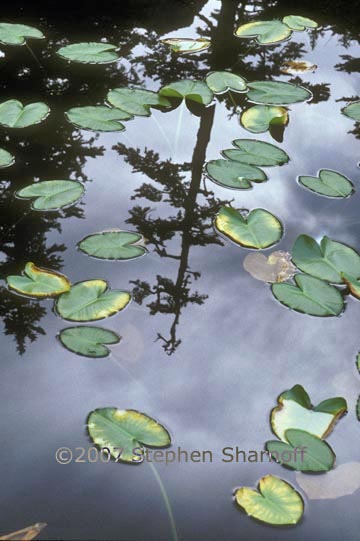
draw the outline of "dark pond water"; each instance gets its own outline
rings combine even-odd
[[[359,93],[358,8],[335,2],[331,13],[325,1],[312,11],[305,2],[303,14],[315,18],[322,26],[318,31],[295,33],[290,41],[266,48],[232,37],[233,26],[258,11],[267,20],[291,13],[290,2],[210,2],[130,2],[104,10],[95,5],[86,16],[79,5],[45,8],[9,6],[7,21],[33,24],[46,34],[47,42],[30,44],[37,61],[26,47],[0,47],[6,54],[0,65],[2,100],[47,101],[53,111],[44,124],[18,131],[1,129],[2,145],[16,154],[16,165],[1,172],[1,278],[20,272],[26,261],[63,272],[74,282],[94,278],[107,279],[113,288],[134,290],[135,301],[123,312],[98,324],[118,332],[123,338],[109,358],[97,360],[76,356],[63,348],[55,337],[66,324],[52,311],[53,301],[28,301],[9,292],[2,281],[0,314],[2,318],[1,365],[1,532],[7,533],[37,522],[48,522],[41,539],[170,541],[171,529],[161,493],[150,467],[85,463],[57,464],[53,455],[58,447],[90,447],[85,431],[86,415],[96,407],[114,406],[144,411],[170,428],[175,448],[214,451],[213,463],[156,465],[172,505],[180,541],[256,539],[277,540],[356,540],[360,526],[359,493],[334,500],[307,500],[303,522],[293,529],[274,529],[251,520],[233,505],[232,494],[235,486],[255,486],[259,478],[270,472],[297,486],[295,473],[273,463],[222,463],[221,448],[228,447],[260,451],[271,435],[268,417],[279,393],[297,383],[304,385],[315,403],[334,395],[346,396],[350,411],[329,438],[339,465],[359,460],[360,427],[354,413],[360,382],[354,363],[359,348],[360,303],[350,298],[340,318],[314,318],[289,311],[275,301],[267,285],[254,279],[242,269],[246,251],[218,237],[211,223],[220,205],[232,199],[234,207],[265,208],[283,220],[286,233],[275,249],[290,250],[295,238],[303,232],[319,239],[324,235],[360,249],[359,191],[349,199],[333,200],[311,194],[296,183],[297,174],[313,175],[323,167],[347,174],[359,188],[359,126],[339,113],[342,106]],[[165,84],[185,78],[201,79],[212,69],[230,69],[250,80],[273,79],[289,81],[279,68],[285,61],[305,59],[318,65],[318,70],[295,79],[314,92],[313,101],[290,106],[290,121],[279,144],[267,132],[258,138],[281,145],[291,158],[289,165],[268,169],[269,181],[248,191],[229,191],[203,179],[201,167],[238,137],[255,137],[241,127],[232,101],[224,95],[213,106],[194,114],[183,106],[165,114],[155,110],[150,118],[135,118],[122,133],[99,134],[77,130],[63,118],[69,107],[102,103],[109,89],[134,84],[156,90]],[[110,228],[137,230],[148,239],[149,256],[126,262],[109,262],[89,258],[77,250],[76,243],[86,235]],[[76,205],[60,212],[38,213],[30,210],[29,202],[16,200],[13,193],[35,179],[81,179],[86,185],[86,196]],[[120,62],[103,66],[68,65],[53,55],[66,38],[71,42],[103,39],[120,44]],[[169,36],[211,37],[213,48],[193,57],[173,57],[158,39]]]

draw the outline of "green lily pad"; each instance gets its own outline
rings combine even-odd
[[[286,105],[305,101],[309,101],[312,97],[312,93],[308,90],[300,86],[295,85],[291,83],[274,81],[256,81],[248,84],[249,90],[247,96],[248,100],[258,104],[273,105]]]
[[[93,321],[103,319],[112,315],[122,310],[129,304],[131,297],[128,292],[119,290],[110,290],[106,281],[98,279],[80,282],[72,286],[68,292],[60,296],[56,302],[56,308],[57,312],[62,318],[72,321]]]
[[[253,133],[262,133],[267,131],[272,126],[279,125],[286,126],[289,120],[287,109],[277,106],[255,105],[246,110],[241,114],[240,121],[244,128]]]
[[[331,398],[323,401],[315,407],[312,406],[310,399],[304,388],[300,385],[296,385],[289,390],[282,393],[277,400],[279,405],[272,409],[270,420],[273,433],[280,439],[286,442],[286,431],[291,428],[304,431],[323,439],[329,435],[338,419],[347,411],[347,404],[344,398],[340,397]]]
[[[266,442],[266,449],[277,462],[290,468],[297,471],[308,472],[325,472],[331,470],[334,466],[336,457],[333,451],[329,445],[321,439],[303,430],[290,429],[286,431],[285,436],[288,443],[281,442],[274,440]]]
[[[244,24],[237,28],[235,34],[237,37],[252,38],[256,37],[258,43],[265,45],[276,43],[289,39],[292,34],[292,31],[289,26],[283,23],[279,20],[273,20],[271,21],[258,21]]]
[[[207,162],[205,166],[205,171],[209,178],[216,183],[222,186],[234,189],[248,189],[252,187],[251,182],[262,182],[268,179],[267,178],[266,174],[260,169],[251,165],[220,159]]]
[[[255,209],[250,212],[246,210],[239,211],[230,207],[222,206],[215,220],[215,226],[218,231],[237,244],[246,248],[261,249],[267,248],[279,242],[283,234],[283,227],[279,219],[269,212],[263,209]]]
[[[139,257],[147,253],[146,248],[139,243],[145,242],[143,236],[140,234],[132,232],[117,230],[112,231],[106,231],[88,236],[81,240],[78,246],[80,250],[91,256],[102,259],[113,260],[127,260]]]
[[[149,107],[154,106],[170,107],[170,102],[166,99],[155,92],[136,88],[119,88],[112,90],[108,93],[107,98],[108,102],[113,106],[132,115],[145,116],[150,116],[151,112]]]
[[[238,93],[247,92],[247,84],[246,80],[242,77],[228,71],[215,71],[209,73],[206,78],[206,84],[214,94],[222,94],[228,91],[232,91]]]
[[[82,184],[78,181],[64,180],[51,180],[49,181],[37,182],[26,187],[17,192],[18,197],[26,199],[36,199],[32,204],[32,208],[35,210],[57,210],[75,202],[82,196],[85,190]]]
[[[307,235],[300,235],[295,242],[292,251],[292,258],[295,265],[304,272],[310,275],[332,283],[342,284],[341,273],[346,273],[358,278],[360,277],[360,256],[355,250],[348,246],[339,242],[334,241],[325,236],[320,242],[320,245],[311,237]]]
[[[59,339],[65,348],[79,355],[94,358],[100,358],[108,356],[110,353],[110,349],[105,346],[120,343],[120,337],[115,332],[98,327],[86,326],[80,326],[78,327],[71,327],[60,331]]]
[[[291,485],[279,478],[271,475],[268,475],[259,480],[258,491],[248,487],[243,487],[236,490],[235,497],[236,503],[250,516],[265,523],[273,525],[295,525],[301,520],[304,510],[304,503],[302,497]]]
[[[101,64],[113,62],[119,59],[118,53],[114,52],[118,46],[107,43],[85,42],[68,45],[60,48],[57,52],[58,55],[67,60],[81,63],[92,64]]]
[[[354,193],[354,185],[346,176],[331,170],[325,169],[321,169],[318,177],[308,176],[298,176],[299,183],[309,190],[321,195],[328,196],[326,197],[343,198],[348,197]]]
[[[213,99],[213,93],[204,81],[183,80],[178,82],[172,83],[168,85],[161,88],[159,92],[160,96],[165,97],[184,99],[190,100],[203,105],[209,105]]]
[[[30,104],[25,106],[18,100],[8,100],[0,104],[0,125],[13,128],[24,128],[42,122],[49,115],[50,111],[49,107],[45,103],[39,102]]]
[[[360,121],[360,101],[356,101],[346,106],[342,109],[342,113],[346,116],[356,121]]]
[[[356,367],[360,375],[360,351],[357,355],[356,360]]]
[[[15,160],[14,156],[4,149],[0,148],[0,168],[5,168],[11,166],[15,161]]]
[[[0,23],[0,42],[7,45],[24,45],[26,42],[26,38],[42,39],[45,37],[42,32],[35,28],[31,26],[19,24],[4,23]]]
[[[233,141],[233,145],[238,148],[234,149],[227,149],[223,151],[223,154],[226,158],[246,164],[260,166],[278,166],[286,163],[290,160],[288,154],[280,148],[272,144],[257,140],[249,139],[238,139]]]
[[[290,16],[285,16],[282,20],[284,24],[285,24],[293,30],[296,31],[302,31],[308,28],[317,28],[319,24],[315,21],[309,18],[301,16],[295,15],[288,15]]]
[[[126,128],[119,120],[128,120],[133,118],[133,115],[116,108],[110,108],[106,106],[87,106],[85,107],[76,107],[69,110],[65,114],[69,121],[76,126],[87,130],[109,132],[122,131]]]
[[[357,401],[356,408],[356,412],[357,418],[360,422],[360,395]]]
[[[344,273],[340,273],[343,281],[348,287],[351,294],[355,297],[359,299],[360,299],[360,280],[358,280],[352,276],[348,274]]]
[[[193,39],[187,38],[166,38],[159,41],[164,44],[170,46],[172,52],[179,54],[190,54],[199,52],[208,49],[212,43],[210,41],[204,38]]]
[[[168,447],[171,443],[171,438],[169,432],[157,421],[143,413],[133,410],[121,410],[111,407],[97,409],[91,412],[87,419],[87,427],[89,435],[93,442],[101,449],[107,448],[112,456],[117,462],[136,463],[141,463],[143,459],[144,446],[160,448]]]
[[[23,275],[12,275],[7,277],[6,280],[9,288],[21,294],[26,296],[39,298],[54,297],[70,290],[71,284],[67,277],[59,273],[37,267],[33,262],[28,262],[25,267]]]
[[[310,315],[322,317],[331,316],[337,316],[344,310],[344,303],[342,295],[335,287],[331,286],[322,280],[307,275],[297,274],[294,278],[296,285],[292,285],[287,283],[279,283],[273,284],[271,288],[274,296],[280,303],[298,312]]]

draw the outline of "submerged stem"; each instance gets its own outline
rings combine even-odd
[[[43,70],[44,68],[43,66],[37,57],[34,52],[28,44],[27,43],[25,44],[30,53],[33,57],[41,69]]]
[[[163,128],[157,119],[154,113],[155,112],[152,112],[151,117],[156,125],[161,134],[169,147],[170,151],[171,154],[173,150],[168,138]]]
[[[171,527],[173,541],[178,541],[178,536],[175,522],[170,502],[165,488],[160,477],[160,476],[152,462],[148,462],[149,465],[158,484],[163,498],[168,515]]]
[[[178,144],[182,123],[185,107],[185,99],[183,99],[181,104],[180,107],[180,111],[178,116],[178,120],[176,129],[174,145],[174,160],[176,163],[176,159]]]

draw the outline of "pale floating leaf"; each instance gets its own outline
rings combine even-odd
[[[131,297],[128,292],[114,289],[114,290],[109,289],[106,281],[98,279],[80,282],[72,286],[70,290],[59,297],[56,302],[56,308],[57,312],[62,318],[72,321],[93,321],[103,319],[117,313],[122,310],[129,304]]]
[[[95,42],[83,42],[69,45],[60,48],[57,52],[58,55],[67,60],[81,63],[92,64],[101,64],[113,62],[119,59],[118,53],[114,52],[118,47],[109,43]]]
[[[300,487],[310,500],[322,500],[335,499],[354,494],[360,487],[360,462],[350,462],[338,466],[323,476],[311,476],[300,473],[296,473],[296,480]]]
[[[113,260],[127,260],[136,258],[146,254],[147,252],[146,248],[141,244],[144,240],[143,236],[140,234],[132,232],[117,230],[112,231],[107,231],[90,235],[81,240],[78,246],[80,250],[91,256],[102,259]]]
[[[256,105],[249,108],[242,113],[240,119],[242,126],[249,131],[253,133],[262,133],[267,131],[272,126],[286,126],[289,120],[287,109],[277,106]]]
[[[238,93],[242,93],[247,92],[247,84],[246,80],[242,77],[228,71],[215,71],[209,73],[206,77],[206,84],[214,94],[222,94],[226,92],[231,91]]]
[[[119,88],[112,90],[108,93],[107,98],[108,102],[113,106],[132,115],[145,116],[150,116],[151,113],[150,108],[155,106],[160,107],[169,107],[170,103],[167,99],[152,91],[135,88]]]
[[[161,88],[159,92],[160,96],[190,100],[203,105],[209,105],[213,99],[213,93],[204,81],[195,81],[186,79],[184,80],[172,83]]]
[[[36,523],[36,524],[9,534],[0,537],[0,541],[31,541],[35,539],[39,534],[47,525],[46,523]]]
[[[265,45],[276,43],[289,39],[292,34],[292,30],[285,24],[278,20],[274,20],[270,21],[259,21],[247,23],[238,27],[235,33],[236,37],[252,38],[256,37],[258,43]]]
[[[11,99],[1,103],[0,106],[0,125],[12,128],[22,128],[37,124],[46,119],[50,112],[50,108],[44,103],[40,102],[34,103],[24,106],[20,101]]]
[[[57,210],[75,202],[82,196],[85,190],[82,184],[78,181],[64,180],[51,180],[32,184],[18,191],[16,195],[20,198],[36,200],[32,204],[32,208],[35,210],[40,210],[44,211],[49,210]]]
[[[250,516],[265,523],[273,525],[295,525],[301,520],[304,510],[304,502],[300,495],[291,485],[275,476],[268,475],[259,480],[258,491],[247,487],[243,487],[236,490],[235,497],[236,503]]]
[[[222,152],[226,158],[246,164],[258,166],[278,166],[286,163],[289,161],[289,157],[285,151],[275,145],[262,141],[251,139],[237,139],[231,143],[237,148],[233,149],[227,149]]]
[[[300,235],[295,242],[292,251],[292,259],[295,265],[302,271],[310,275],[332,283],[342,284],[342,280],[341,273],[346,273],[358,278],[360,277],[360,255],[352,248],[342,243],[334,241],[325,236],[318,245],[315,239],[307,235]]]
[[[280,67],[280,71],[288,75],[296,75],[301,74],[307,72],[315,72],[318,66],[309,61],[303,60],[300,61],[287,61]]]
[[[288,15],[290,16],[285,16],[282,21],[285,24],[290,28],[295,31],[302,31],[308,28],[317,28],[319,24],[315,21],[309,18],[301,16],[295,15]]]
[[[302,430],[292,429],[288,429],[285,433],[286,443],[275,440],[267,441],[265,446],[270,455],[279,463],[297,471],[310,472],[326,472],[332,469],[335,463],[335,454],[329,445],[320,438]]]
[[[245,210],[239,211],[230,207],[223,206],[220,210],[215,219],[215,226],[218,231],[237,244],[245,248],[262,249],[267,248],[279,242],[283,234],[283,226],[276,216],[263,209],[255,209],[251,211]]]
[[[293,277],[296,272],[296,268],[291,261],[291,256],[289,253],[281,251],[275,251],[267,257],[261,253],[249,253],[245,258],[243,264],[245,270],[253,277],[258,280],[269,283],[280,282],[286,281]]]
[[[102,358],[109,355],[110,351],[107,345],[116,344],[120,342],[120,337],[115,332],[98,327],[86,326],[81,326],[77,327],[73,327],[61,330],[58,338],[65,348],[78,355],[95,358]]]
[[[42,32],[35,28],[31,26],[19,24],[4,23],[0,23],[0,42],[7,45],[24,45],[26,42],[26,38],[41,39],[45,37]]]
[[[6,280],[9,288],[21,294],[26,296],[39,298],[54,297],[70,290],[71,285],[69,279],[65,276],[59,273],[37,267],[32,262],[28,262],[25,267],[23,275],[12,275],[7,277]]]
[[[122,131],[126,128],[119,120],[128,120],[133,118],[133,115],[117,108],[110,108],[106,106],[87,106],[85,107],[76,107],[71,109],[65,113],[68,120],[76,126],[86,130],[109,132]]]
[[[300,86],[295,85],[291,83],[274,81],[256,81],[247,84],[249,89],[247,95],[248,100],[258,104],[271,105],[287,105],[305,101],[309,101],[312,97],[312,93],[308,90]]]
[[[166,45],[169,45],[172,51],[173,52],[179,54],[191,54],[199,52],[208,49],[212,43],[210,41],[204,38],[193,39],[189,38],[166,38],[166,39],[159,40]]]
[[[143,413],[133,410],[121,410],[111,407],[96,409],[90,413],[87,419],[87,427],[89,435],[93,442],[100,448],[108,448],[112,457],[118,462],[123,462],[139,464],[143,461],[143,456],[144,446],[161,448],[168,447],[171,443],[171,438],[169,432],[157,421]]]
[[[229,160],[217,159],[219,160],[212,160],[206,163],[205,168],[205,172],[212,181],[224,187],[235,189],[248,189],[252,187],[251,182],[262,182],[267,180],[266,174],[260,169],[254,166]]]

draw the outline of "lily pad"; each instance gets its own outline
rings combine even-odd
[[[18,191],[16,195],[21,198],[28,199],[36,199],[32,204],[32,208],[35,210],[57,210],[75,202],[82,196],[85,190],[82,184],[78,181],[64,180],[51,180],[32,184]]]
[[[220,210],[216,217],[215,222],[216,229],[238,245],[248,248],[259,249],[267,248],[279,242],[283,234],[283,227],[279,219],[269,212],[263,209],[255,209],[250,212],[246,210],[239,211],[230,207],[223,206]]]
[[[279,478],[271,475],[268,475],[259,480],[258,491],[248,487],[243,487],[236,490],[235,497],[236,503],[250,516],[265,523],[273,525],[295,525],[301,520],[304,510],[304,503],[302,497],[291,485]]]
[[[238,148],[234,149],[227,149],[223,151],[223,154],[226,158],[246,164],[260,166],[278,166],[286,163],[290,160],[288,154],[280,148],[272,144],[257,140],[251,139],[238,139],[233,141],[233,145]]]
[[[206,78],[206,84],[214,94],[222,94],[228,91],[232,91],[238,93],[247,92],[247,84],[246,80],[242,77],[228,71],[215,71],[209,73]]]
[[[26,38],[41,39],[45,37],[42,32],[35,28],[31,26],[19,24],[4,23],[0,23],[0,42],[7,45],[24,45],[26,42]]]
[[[296,75],[301,74],[307,72],[315,72],[318,66],[309,61],[303,60],[300,61],[288,61],[281,65],[280,71],[288,75]]]
[[[282,304],[298,312],[319,317],[337,316],[344,310],[344,303],[342,295],[335,287],[331,286],[322,280],[307,275],[297,274],[294,278],[296,285],[285,283],[277,283],[272,285],[272,292],[275,298]]]
[[[26,296],[39,298],[54,297],[70,290],[71,283],[67,277],[59,273],[37,267],[33,262],[28,262],[25,267],[23,275],[12,275],[7,277],[6,280],[9,288],[21,294]]]
[[[91,256],[102,259],[113,260],[127,260],[139,257],[147,253],[146,249],[143,245],[139,244],[145,241],[142,235],[137,233],[118,230],[106,231],[88,236],[81,240],[78,246],[80,250]]]
[[[291,428],[304,431],[323,439],[329,435],[338,419],[347,411],[347,402],[341,397],[337,397],[325,400],[320,403],[315,407],[312,406],[310,399],[304,388],[300,385],[296,385],[291,389],[284,392],[278,397],[278,406],[272,410],[270,420],[273,433],[281,440],[286,442],[286,431]]]
[[[298,176],[299,183],[309,190],[321,195],[329,197],[340,198],[348,197],[354,193],[354,185],[346,176],[331,170],[325,169],[321,169],[318,177],[308,176]]]
[[[92,64],[102,64],[116,61],[119,57],[115,51],[118,47],[109,43],[85,42],[68,45],[60,48],[57,52],[58,55],[67,60],[81,63]]]
[[[110,108],[106,106],[87,106],[85,107],[76,107],[71,109],[65,113],[68,120],[76,126],[87,130],[109,132],[122,131],[126,128],[119,120],[128,120],[133,118],[132,114],[116,108]]]
[[[291,83],[274,81],[257,81],[248,83],[249,90],[247,96],[248,100],[258,104],[273,105],[286,105],[305,101],[309,101],[312,97],[312,93],[308,90],[300,86],[295,85]]]
[[[360,121],[360,101],[356,101],[346,106],[342,109],[342,113],[346,116],[356,121]]]
[[[110,353],[110,349],[105,346],[120,343],[120,337],[115,332],[98,327],[86,326],[80,326],[78,327],[72,327],[62,330],[59,335],[59,339],[65,348],[79,355],[94,358],[100,358],[108,356]]]
[[[277,106],[256,105],[249,108],[242,113],[240,119],[242,126],[249,131],[253,133],[262,133],[267,131],[272,126],[278,125],[281,126],[286,126],[289,120],[287,109]]]
[[[103,319],[112,315],[122,310],[129,304],[131,297],[128,292],[114,289],[114,290],[109,289],[106,281],[98,279],[96,280],[89,280],[77,283],[71,287],[70,291],[60,296],[56,302],[56,308],[57,312],[62,318],[72,321],[93,321]]]
[[[317,476],[311,476],[300,473],[296,473],[296,480],[298,484],[310,500],[321,500],[336,499],[345,496],[354,494],[360,487],[360,462],[351,462],[337,466],[334,470],[330,471],[325,475]]]
[[[292,31],[289,26],[278,20],[273,20],[269,21],[259,21],[247,23],[238,27],[235,33],[236,37],[252,38],[256,37],[258,43],[265,45],[276,43],[286,40],[292,35]]]
[[[0,125],[13,128],[24,128],[42,122],[49,115],[50,111],[49,107],[45,103],[39,102],[30,104],[25,106],[18,100],[8,100],[0,104]]]
[[[31,541],[35,539],[39,534],[47,525],[46,523],[37,523],[22,529],[5,535],[0,537],[0,541]]]
[[[347,273],[356,278],[360,278],[360,256],[355,250],[348,246],[339,242],[334,241],[325,236],[320,242],[320,245],[311,237],[307,235],[300,235],[295,242],[292,251],[292,258],[295,265],[304,272],[313,276],[329,282],[338,284],[342,283],[341,273]]]
[[[206,162],[205,171],[209,178],[216,183],[222,186],[234,189],[248,189],[252,187],[251,182],[262,182],[268,179],[267,178],[266,174],[260,169],[251,165],[227,160],[220,159]]]
[[[10,166],[14,163],[15,159],[14,156],[4,149],[0,148],[0,168],[5,168]]]
[[[170,103],[167,99],[152,91],[135,88],[119,88],[112,90],[108,93],[107,98],[108,102],[115,107],[132,115],[145,116],[150,116],[151,112],[149,107],[154,106],[170,107]]]
[[[256,252],[249,253],[245,258],[243,264],[244,269],[253,277],[258,280],[269,283],[281,282],[286,281],[293,277],[296,272],[296,268],[291,261],[291,256],[289,253],[281,251],[276,251],[269,255],[268,257],[261,253]]]
[[[360,281],[346,273],[341,273],[341,276],[343,281],[348,287],[351,294],[355,297],[359,299],[360,299]]]
[[[185,80],[187,79],[181,81],[172,83],[168,85],[161,88],[159,92],[160,96],[165,97],[184,99],[190,100],[203,105],[208,105],[212,102],[213,98],[213,94],[212,92],[205,82],[201,81]]]
[[[277,462],[290,468],[297,471],[310,472],[325,472],[330,470],[334,467],[335,461],[335,454],[329,445],[321,439],[303,430],[289,429],[285,434],[287,443],[281,442],[274,440],[266,442],[266,449]]]
[[[172,52],[179,54],[190,54],[199,52],[208,49],[212,43],[210,41],[204,38],[193,39],[189,38],[166,38],[159,41],[164,44],[170,46]]]
[[[135,463],[141,463],[143,459],[144,446],[160,448],[168,447],[171,443],[171,438],[169,432],[157,421],[143,413],[133,410],[122,410],[112,407],[98,408],[90,413],[87,419],[87,427],[89,435],[93,442],[100,448],[108,448],[112,457],[118,462]]]
[[[308,28],[317,28],[319,24],[315,21],[309,18],[301,16],[295,15],[288,15],[290,16],[285,16],[282,20],[284,24],[285,24],[293,30],[296,31],[302,31]]]

